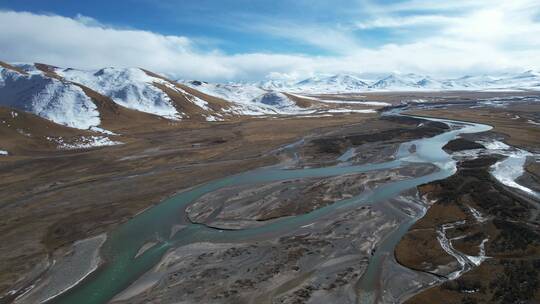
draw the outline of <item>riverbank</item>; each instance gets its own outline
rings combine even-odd
[[[274,118],[246,120],[241,122],[211,123],[197,125],[181,124],[162,130],[141,132],[130,134],[131,141],[123,145],[82,151],[64,151],[57,153],[42,151],[38,157],[6,158],[0,162],[0,208],[4,216],[0,221],[0,240],[4,245],[0,247],[0,296],[11,290],[17,290],[10,298],[23,292],[46,268],[47,261],[55,254],[61,255],[70,251],[73,242],[108,232],[144,210],[183,189],[217,178],[278,162],[279,158],[267,152],[303,137],[338,129],[342,126],[370,121],[372,126],[380,125],[373,114],[352,114],[317,118]]]
[[[509,178],[517,178],[508,169],[498,174],[496,164],[504,163],[509,152],[500,153],[496,150],[485,149],[503,145],[486,143],[486,137],[482,136],[484,148],[471,144],[463,145],[454,151],[454,157],[460,159],[457,173],[450,178],[421,186],[419,190],[428,199],[434,202],[424,217],[414,224],[396,248],[395,255],[399,263],[412,269],[432,274],[437,286],[429,288],[411,297],[406,303],[524,303],[539,301],[540,295],[539,274],[537,270],[540,250],[540,241],[537,198],[510,182]],[[497,138],[496,133],[490,136]],[[513,166],[524,166],[520,163]]]
[[[114,299],[119,302],[141,303],[158,299],[163,302],[198,301],[219,303],[280,300],[285,303],[320,299],[321,303],[354,301],[359,293],[390,301],[400,301],[414,294],[438,278],[427,274],[439,265],[438,275],[448,275],[455,272],[461,264],[446,266],[450,249],[426,254],[434,258],[427,270],[412,265],[425,257],[414,257],[408,262],[398,256],[401,262],[424,272],[414,272],[392,262],[393,246],[385,245],[389,235],[402,236],[400,230],[407,221],[422,214],[427,202],[408,192],[399,197],[381,199],[379,204],[351,207],[379,187],[431,175],[431,168],[412,163],[405,171],[383,166],[396,160],[396,155],[422,153],[422,148],[412,143],[401,152],[400,144],[414,139],[432,137],[449,130],[444,123],[420,121],[404,117],[396,118],[362,114],[312,118],[276,118],[235,123],[218,123],[199,127],[138,134],[139,138],[124,146],[2,163],[13,172],[6,176],[12,188],[3,188],[8,201],[1,206],[9,214],[0,227],[5,233],[0,236],[8,246],[2,249],[5,261],[0,277],[4,287],[16,279],[16,292],[9,295],[15,298],[29,288],[44,268],[28,269],[32,262],[46,260],[49,255],[66,255],[73,241],[105,231],[114,231],[133,216],[149,218],[153,211],[148,208],[181,189],[186,193],[207,181],[285,161],[289,170],[325,170],[335,166],[338,177],[289,178],[286,182],[270,181],[249,186],[212,191],[190,210],[192,223],[183,216],[183,209],[171,208],[159,214],[161,222],[172,224],[153,233],[154,223],[149,219],[141,225],[140,240],[118,242],[118,248],[107,247],[109,253],[124,247],[129,249],[122,259],[142,265],[134,274],[126,272],[124,276],[143,277],[124,282],[117,289],[129,288]],[[286,233],[263,233],[261,238],[245,239],[243,230],[256,229],[306,218],[333,208],[337,210],[315,220],[303,220]],[[453,231],[464,228],[459,225],[445,228],[442,236],[436,228],[427,236],[415,236],[407,246],[415,248],[416,241],[428,238],[432,244],[440,238],[451,239]],[[489,241],[471,244],[455,241],[455,249],[477,258],[483,245],[489,253]],[[474,207],[461,213],[445,208],[440,212],[451,214],[459,222],[464,214],[481,215],[483,210]],[[373,172],[353,175],[348,166],[373,166]],[[370,289],[359,289],[358,283],[368,272]],[[42,172],[53,163],[56,170],[24,179],[35,170]],[[374,253],[381,266],[373,273],[370,267]],[[430,153],[424,153],[428,160],[442,166],[446,158],[429,158]],[[228,209],[222,200],[236,203],[238,208]],[[529,159],[527,171],[536,172]],[[448,149],[459,151],[463,142]],[[115,240],[131,239],[130,233]],[[216,227],[237,230],[220,232]],[[241,200],[246,197],[256,196],[256,200]],[[403,279],[411,283],[404,285],[398,282]],[[204,226],[191,224],[200,221]]]
[[[388,286],[379,278],[390,275],[386,269],[395,245],[412,222],[422,214],[425,207],[423,201],[414,197],[415,185],[449,176],[453,171],[453,164],[441,148],[460,133],[479,132],[490,128],[482,125],[466,125],[450,130],[445,123],[437,122],[433,124],[418,119],[402,117],[395,120],[411,123],[418,134],[424,134],[423,130],[438,128],[436,134],[401,144],[395,160],[386,162],[361,165],[348,164],[326,167],[287,169],[271,167],[244,173],[191,189],[147,211],[121,227],[111,238],[112,246],[108,253],[116,259],[95,277],[64,297],[57,303],[103,303],[127,288],[132,296],[127,302],[145,302],[152,298],[167,302],[198,301],[217,303],[244,302],[254,297],[260,300],[261,292],[268,286],[271,295],[266,299],[281,299],[286,303],[318,298],[324,292],[324,298],[339,302],[350,301],[369,294],[379,298]],[[222,230],[189,223],[176,233],[172,239],[167,239],[172,228],[186,223],[173,214],[181,214],[196,199],[229,186],[303,178],[326,177],[373,172],[388,174],[394,169],[410,164],[419,168],[433,162],[440,170],[404,170],[413,176],[403,179],[383,178],[374,189],[367,188],[361,193],[301,214],[270,219],[263,226],[232,230]],[[327,280],[331,277],[317,270],[330,256],[341,255],[339,248],[343,248],[345,254],[352,254],[357,250],[355,262],[361,258],[370,260],[367,267],[359,268],[349,264],[340,277],[351,271],[356,275],[340,280],[340,289],[328,291]],[[167,254],[179,248],[191,248],[191,243],[235,243],[233,256],[224,256],[213,262],[213,252],[197,254],[196,260],[206,260],[204,264],[190,263],[187,269],[168,271],[171,264],[184,265],[186,252],[170,260]],[[261,263],[281,239],[291,237],[290,248],[301,250],[296,254],[299,261],[293,267],[294,273],[277,265],[284,265],[282,253],[289,258],[291,253],[282,248],[266,263]],[[253,252],[248,250],[241,260],[252,259],[261,267],[252,268],[242,264],[230,268],[231,258],[237,257],[236,246],[248,246],[258,248],[262,243],[265,250]],[[253,277],[250,281],[259,287],[242,291],[231,286],[231,280],[238,272],[243,277]],[[272,284],[275,279],[290,277],[286,280],[302,278],[303,283],[284,290]],[[351,211],[366,209],[365,219],[341,227]],[[360,153],[362,144],[370,137],[346,131],[347,136],[334,134],[341,139],[359,138],[360,145],[351,147]],[[388,133],[383,141],[391,144],[407,133],[402,131]],[[137,258],[133,259],[153,237],[160,243]],[[201,284],[197,279],[206,265],[211,266],[204,278],[211,286]],[[399,299],[409,288],[398,288],[390,295]],[[234,197],[238,191],[230,190],[223,194]],[[194,286],[203,287],[200,294],[193,291]],[[322,235],[317,228],[322,222],[324,229]],[[368,218],[377,221],[378,225],[370,225]],[[193,272],[192,276],[184,277],[183,272]],[[210,208],[210,214],[223,208]],[[301,145],[310,146],[309,139]],[[397,270],[393,275],[401,275],[402,271]],[[326,253],[319,250],[327,245]],[[303,242],[307,237],[310,241],[307,245]],[[186,292],[177,293],[186,286]],[[234,295],[229,294],[229,290],[235,290]],[[258,204],[257,200],[246,203]],[[340,179],[347,185],[347,179]],[[296,150],[302,148],[294,144]],[[355,233],[349,236],[350,229]],[[169,282],[173,278],[176,283]]]
[[[103,262],[100,255],[100,251],[107,238],[104,233],[95,237],[75,242],[72,247],[72,251],[60,256],[54,256],[50,266],[33,286],[14,300],[14,303],[43,303],[52,300],[57,296],[65,292],[79,283],[94,272]]]
[[[72,152],[58,157],[53,154],[49,156],[2,163],[4,175],[8,173],[2,181],[8,186],[0,190],[5,196],[1,207],[6,215],[2,221],[0,238],[5,242],[1,254],[3,260],[0,283],[4,291],[15,290],[9,297],[14,298],[31,286],[45,268],[33,269],[54,254],[61,256],[70,251],[72,242],[108,231],[180,189],[199,184],[205,181],[275,163],[281,159],[291,157],[287,153],[267,154],[281,145],[295,141],[300,137],[317,137],[334,136],[341,139],[341,134],[362,134],[367,139],[371,130],[388,131],[391,146],[408,139],[433,134],[434,129],[417,130],[415,122],[379,120],[376,115],[364,114],[316,118],[288,118],[265,120],[255,120],[238,123],[210,124],[204,127],[181,129],[137,134],[137,140],[130,144],[82,152]],[[334,152],[321,149],[319,145],[311,145],[302,150],[302,159],[314,159],[324,154],[334,158]],[[380,162],[393,154],[387,153],[380,156]],[[347,138],[343,145],[345,150],[352,138]],[[377,156],[371,156],[370,160],[376,160]]]

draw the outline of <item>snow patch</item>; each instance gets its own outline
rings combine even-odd
[[[67,142],[64,138],[60,137],[47,137],[48,140],[57,144],[58,149],[66,150],[85,149],[106,146],[118,145],[124,143],[117,141],[113,141],[105,136],[80,136],[73,141]]]
[[[51,78],[37,72],[30,75],[24,75],[8,69],[0,68],[0,97],[1,95],[0,105],[7,106],[32,113],[56,123],[75,128],[82,129],[86,129],[100,124],[100,120],[99,113],[96,106],[88,96],[78,86]],[[17,117],[17,112],[11,112],[13,118]]]
[[[491,142],[481,142],[487,149],[492,150],[489,152],[507,156],[506,158],[494,164],[491,168],[491,174],[501,183],[505,185],[522,191],[534,197],[540,198],[540,194],[533,190],[517,183],[516,180],[525,173],[524,167],[527,157],[534,156],[533,154],[527,151],[511,147],[500,141],[493,141]]]
[[[324,103],[341,104],[351,104],[365,106],[390,106],[391,104],[386,102],[370,101],[364,101],[344,100],[333,100],[319,99],[319,101]]]
[[[452,246],[452,241],[463,237],[452,238],[454,239],[448,239],[446,232],[447,230],[456,228],[456,227],[464,225],[467,222],[463,221],[456,221],[458,222],[449,223],[441,225],[437,230],[437,239],[442,249],[448,254],[454,257],[460,265],[460,269],[456,271],[449,274],[448,277],[449,280],[454,280],[460,277],[461,275],[475,267],[479,266],[482,262],[488,258],[485,254],[485,243],[489,240],[487,239],[483,240],[479,247],[479,256],[470,256],[458,251]]]
[[[477,222],[481,223],[487,221],[487,218],[482,215],[478,210],[470,206],[467,206],[471,212],[471,213]]]
[[[375,113],[378,111],[371,109],[330,109],[325,112],[334,113],[366,113],[364,114],[371,113]]]
[[[272,90],[266,90],[254,84],[240,83],[215,84],[196,81],[188,81],[183,83],[192,88],[211,96],[217,97],[231,102],[234,104],[233,108],[223,112],[237,113],[238,114],[256,116],[272,114],[280,114],[289,115],[313,113],[313,110],[307,110],[299,107],[283,93]]]
[[[100,127],[94,126],[93,126],[89,129],[92,131],[105,134],[108,135],[119,135],[113,132],[105,129],[104,129]]]
[[[128,68],[124,69],[114,68],[106,68],[96,71],[88,71],[72,69],[58,69],[56,72],[67,80],[82,84],[104,95],[109,97],[115,102],[125,107],[175,120],[179,119],[183,116],[176,109],[172,103],[171,99],[162,91],[153,85],[154,82],[163,83],[162,79],[149,76],[142,70],[137,68]]]

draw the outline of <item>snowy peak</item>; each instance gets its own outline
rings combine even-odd
[[[416,84],[418,87],[422,88],[435,89],[440,88],[444,85],[439,81],[434,79],[428,76],[429,77],[425,77],[418,81]]]
[[[198,81],[189,81],[182,83],[185,85],[206,94],[224,99],[235,103],[248,104],[254,99],[267,92],[267,91],[256,84],[242,83],[227,83],[223,84],[217,83],[210,83]]]
[[[310,93],[314,94],[318,93],[322,94],[327,93],[347,93],[373,91],[411,91],[434,90],[501,90],[540,89],[540,73],[535,71],[530,70],[520,73],[510,73],[495,75],[486,75],[466,76],[457,78],[439,79],[429,76],[425,76],[412,73],[405,74],[399,73],[394,73],[372,80],[365,80],[358,76],[345,74],[339,74],[328,76],[316,76],[305,79],[287,87],[283,86],[278,87],[280,91]]]
[[[228,107],[227,101],[208,98],[196,90],[187,89],[181,85],[153,72],[138,68],[104,68],[96,71],[84,71],[72,69],[57,70],[58,74],[71,81],[82,84],[112,99],[115,103],[127,108],[173,120],[191,119],[212,121],[223,120],[224,112]]]
[[[288,81],[278,80],[268,80],[266,81],[262,81],[257,83],[256,85],[261,88],[265,90],[282,90],[287,89],[293,85],[294,84]]]
[[[100,128],[114,131],[137,125],[137,121],[151,122],[169,120],[219,121],[241,115],[303,114],[317,110],[322,105],[316,100],[304,96],[311,94],[351,93],[375,91],[500,90],[540,90],[540,73],[531,70],[520,73],[509,73],[494,75],[469,76],[447,79],[441,79],[413,74],[394,73],[375,79],[367,80],[356,74],[321,75],[294,82],[283,80],[270,80],[253,83],[210,83],[202,81],[173,81],[153,72],[139,68],[116,68],[110,67],[94,70],[83,70],[57,67],[45,64],[9,64],[0,62],[0,105],[23,110],[63,125],[74,128],[96,130]]]
[[[540,72],[538,72],[531,70],[529,70],[522,73],[516,74],[518,75],[513,76],[514,79],[531,78],[539,78],[540,76]]]
[[[164,92],[153,85],[154,82],[161,82],[161,79],[149,76],[143,70],[136,68],[106,68],[95,71],[87,71],[72,69],[57,69],[56,73],[65,79],[73,82],[81,84],[112,99],[116,103],[127,108],[164,117],[170,119],[181,119],[182,115],[177,110],[172,103],[171,100]]]
[[[37,68],[28,66],[16,66],[19,71],[15,69],[9,69],[4,67],[0,68],[0,105],[14,108],[29,112],[63,125],[75,128],[87,129],[100,124],[99,112],[96,106],[80,87],[76,85],[58,80],[50,77],[40,72]]]
[[[298,91],[304,91],[337,92],[341,91],[343,92],[359,90],[365,89],[369,86],[366,82],[357,77],[352,75],[342,74],[336,74],[338,75],[325,76],[323,77],[317,76],[305,79],[295,84],[293,90]]]
[[[219,84],[196,81],[185,81],[184,85],[195,89],[205,94],[229,101],[232,105],[231,112],[241,115],[258,115],[281,114],[296,114],[306,112],[305,107],[300,106],[292,99],[280,91],[289,91],[286,87],[276,90],[263,88],[260,83],[235,83]]]
[[[326,79],[325,81],[330,84],[340,85],[351,86],[367,86],[367,83],[366,83],[358,78],[350,75],[343,74],[339,74],[337,75],[331,76],[327,78]]]
[[[81,70],[69,68],[61,68],[45,64],[19,64],[11,65],[0,61],[0,106],[6,106],[23,110],[72,128],[85,129],[95,129],[99,126],[118,128],[122,128],[122,124],[133,125],[133,120],[149,122],[159,120],[158,116],[171,120],[191,119],[211,121],[222,120],[232,115],[230,102],[204,94],[194,89],[184,86],[152,72],[138,68],[105,68],[97,70]]]
[[[402,74],[392,74],[385,77],[377,81],[369,86],[370,88],[377,89],[389,89],[396,90],[421,87],[423,85],[430,85],[432,81],[427,77],[425,77],[410,73],[411,74],[400,75]]]

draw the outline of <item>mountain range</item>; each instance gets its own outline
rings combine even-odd
[[[1,122],[0,126],[9,127],[20,136],[30,135],[29,130],[19,128],[15,130],[13,126],[20,125],[13,120],[24,118],[31,122],[32,127],[40,125],[53,129],[59,134],[72,134],[73,131],[59,130],[63,127],[82,130],[78,133],[92,139],[98,144],[112,144],[115,140],[109,140],[109,136],[113,136],[139,128],[150,128],[157,125],[181,122],[201,122],[230,120],[246,116],[269,115],[305,115],[326,111],[341,112],[343,105],[333,105],[331,101],[309,96],[317,94],[398,91],[481,90],[540,90],[540,73],[532,71],[514,74],[471,76],[449,79],[441,79],[415,74],[392,74],[374,79],[368,79],[354,74],[320,75],[295,82],[275,80],[258,82],[212,83],[201,81],[175,81],[142,68],[104,68],[97,70],[83,70],[57,67],[45,64],[11,64],[0,62],[0,107],[5,118]],[[51,127],[50,122],[55,123],[57,127]],[[33,130],[39,134],[43,130]],[[41,119],[49,122],[37,122]]]
[[[411,73],[404,74],[398,73],[389,74],[378,78],[372,79],[350,74],[342,74],[311,77],[297,82],[280,82],[276,80],[271,80],[259,83],[259,87],[270,89],[278,89],[292,92],[315,93],[348,93],[372,91],[413,91],[432,90],[436,91],[441,90],[536,90],[540,89],[540,72],[530,71],[519,73],[509,73],[494,75],[467,76],[456,78],[435,78],[430,76]]]

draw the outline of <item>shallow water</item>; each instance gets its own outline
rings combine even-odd
[[[462,133],[486,132],[491,127],[484,125],[434,119],[459,127],[434,137],[416,140],[402,144],[399,149],[396,160],[383,163],[354,166],[335,166],[331,167],[289,170],[273,167],[259,169],[213,181],[180,193],[135,217],[112,232],[103,248],[103,253],[108,262],[72,290],[54,299],[52,303],[87,304],[105,303],[127,287],[135,280],[158,263],[166,251],[172,248],[191,243],[204,241],[223,242],[257,240],[269,235],[289,232],[340,209],[365,204],[372,204],[398,196],[402,192],[422,184],[448,177],[455,172],[455,161],[441,149],[446,143]],[[261,227],[232,231],[213,229],[200,225],[185,222],[184,210],[187,205],[203,195],[227,186],[240,185],[309,177],[324,177],[386,169],[397,168],[409,162],[430,163],[438,167],[439,171],[420,177],[387,183],[370,191],[302,215],[284,218]],[[372,257],[367,271],[359,283],[360,293],[371,294],[375,292],[378,275],[381,267],[381,257],[392,252],[396,244],[414,221],[410,220],[404,222],[384,240]],[[159,244],[149,249],[135,259],[137,252],[145,243],[156,239],[161,240]],[[187,225],[171,237],[171,230],[176,225]],[[416,145],[415,151],[411,153],[411,145]]]

